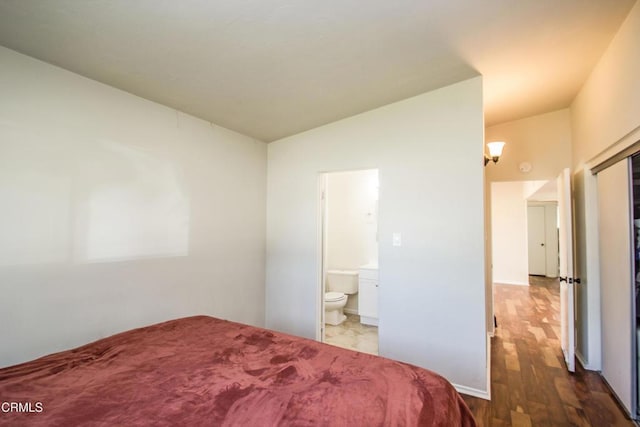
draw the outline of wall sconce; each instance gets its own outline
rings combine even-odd
[[[484,155],[484,167],[491,161],[497,163],[502,153],[505,143],[501,141],[499,142],[491,142],[487,143],[488,148],[490,156]]]

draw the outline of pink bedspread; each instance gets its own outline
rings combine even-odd
[[[284,425],[309,426],[374,426],[378,425],[475,426],[475,421],[461,398],[449,383],[437,374],[400,362],[334,347],[297,337],[205,316],[197,316],[167,322],[126,332],[71,350],[47,356],[21,365],[0,369],[0,425],[72,426],[77,425],[134,426],[144,425],[191,426],[208,425],[261,426]],[[13,411],[6,403],[19,403],[26,413]]]

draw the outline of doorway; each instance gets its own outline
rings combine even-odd
[[[573,311],[569,310],[574,307],[566,302],[572,298],[568,283],[556,282],[561,270],[560,256],[560,230],[567,231],[567,226],[563,227],[559,210],[559,201],[570,200],[570,193],[564,188],[569,173],[566,169],[557,179],[546,181],[493,182],[491,191],[492,231],[493,286],[495,294],[495,285],[515,285],[538,286],[537,277],[550,277],[560,290],[560,308],[555,315],[561,319],[561,347],[565,355],[568,370],[573,371],[575,366],[572,350],[573,336]],[[566,235],[563,241],[572,241],[571,237]],[[565,272],[565,276],[572,276],[572,272]],[[567,270],[568,263],[563,265]],[[495,324],[500,324],[499,318]]]
[[[369,169],[324,173],[320,176],[320,201],[322,217],[322,257],[321,302],[319,323],[321,328],[320,335],[323,342],[341,347],[378,355],[378,187],[378,169]]]
[[[493,276],[492,283],[529,286],[529,274],[558,278],[558,237],[557,204],[558,196],[556,179],[548,181],[522,181],[492,182],[491,187],[491,219]],[[530,246],[539,250],[537,254],[538,266],[534,271],[530,270]],[[538,218],[538,226],[532,231],[528,224],[532,222],[530,217]]]
[[[530,198],[527,202],[527,219],[528,257],[529,275],[538,276],[544,276],[552,278],[558,277],[559,265],[558,205],[557,201],[537,201]]]

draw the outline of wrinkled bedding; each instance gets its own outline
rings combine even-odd
[[[195,316],[166,322],[118,334],[75,349],[53,354],[27,363],[0,369],[0,402],[21,402],[21,413],[2,403],[0,425],[69,426],[77,425],[134,426],[146,425],[223,426],[263,426],[284,425],[307,426],[395,426],[475,426],[475,421],[461,398],[447,381],[435,373],[404,363],[330,346],[306,339],[205,316]]]

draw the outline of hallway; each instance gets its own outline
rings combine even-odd
[[[481,426],[634,426],[633,422],[626,417],[597,373],[583,370],[580,364],[576,362],[576,374],[570,374],[566,371],[560,346],[559,287],[557,279],[530,276],[531,286],[494,285],[494,301],[498,327],[491,344],[491,402],[467,396],[463,396]]]

